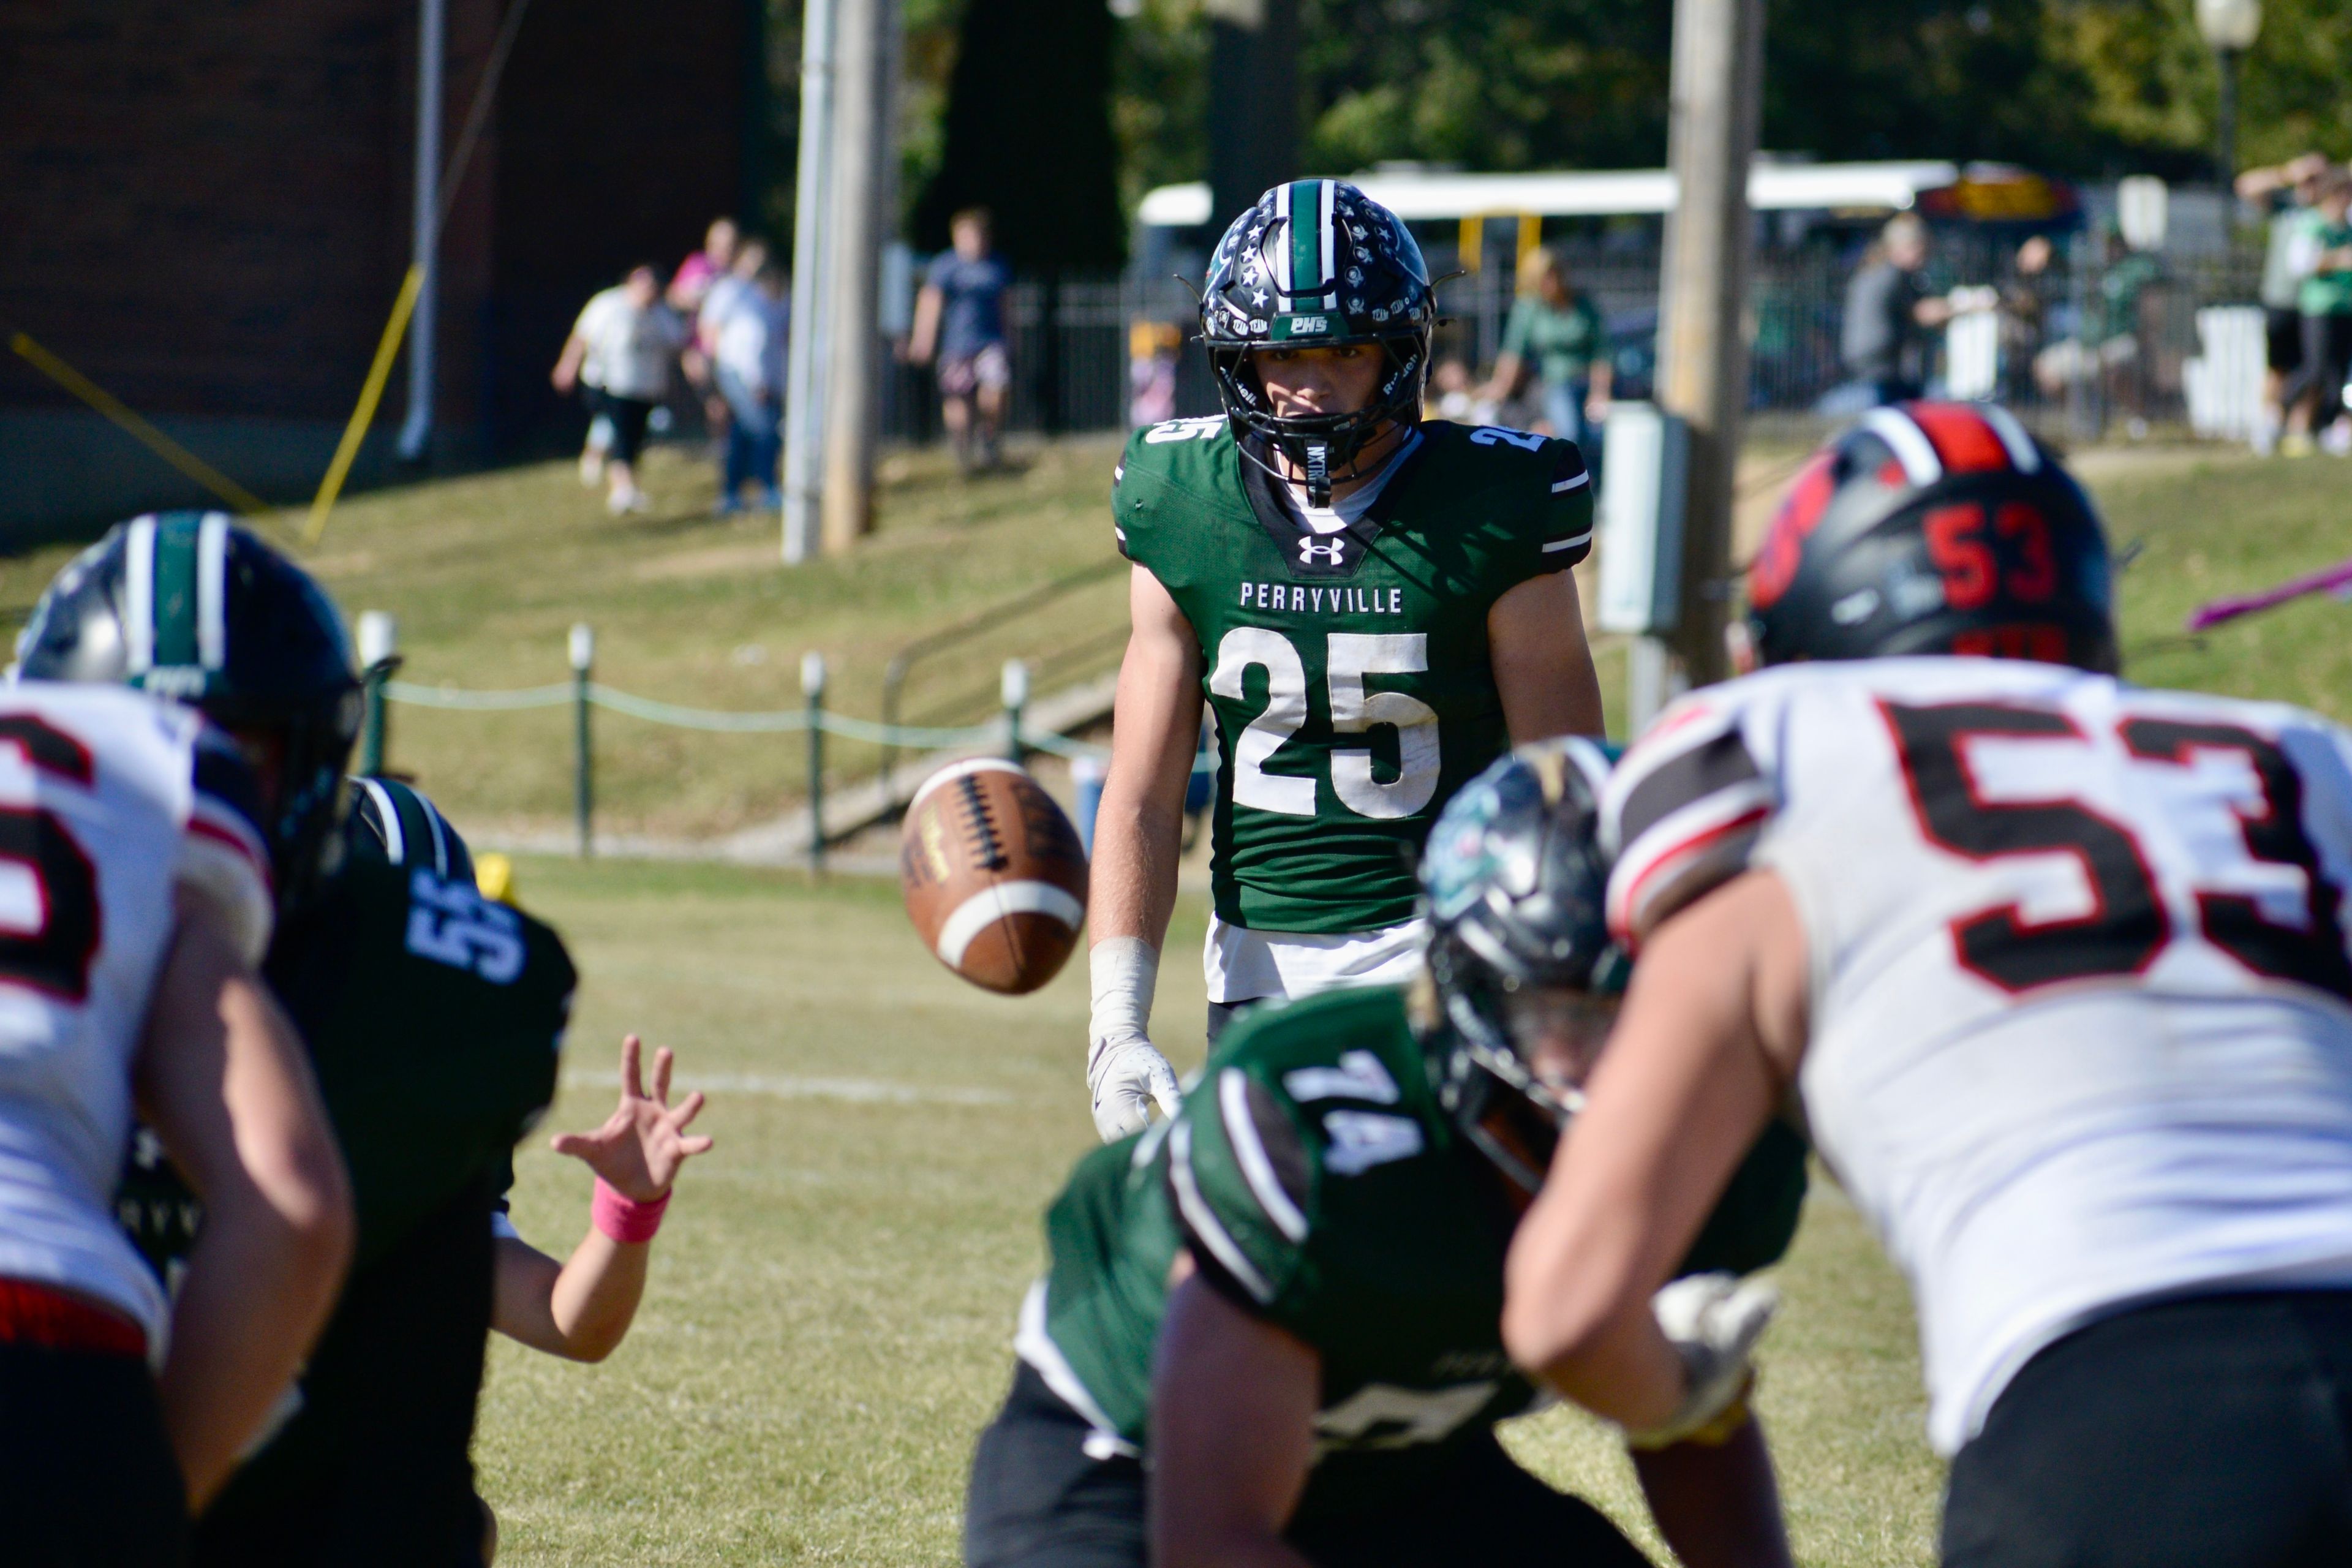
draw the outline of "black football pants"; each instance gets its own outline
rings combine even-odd
[[[142,1358],[0,1342],[0,1561],[17,1568],[170,1568],[187,1562],[190,1528],[180,1470],[164,1432],[154,1384]]]
[[[2034,1356],[1997,1399],[1981,1433],[1962,1448],[1952,1467],[1942,1535],[1946,1568],[2338,1568],[2352,1563],[2352,1291],[2304,1291],[2200,1297],[2135,1310],[2081,1330]]]
[[[1554,1490],[1511,1461],[1488,1432],[1437,1452],[1393,1456],[1399,1481],[1391,1505],[1316,1510],[1314,1487],[1286,1540],[1319,1568],[1646,1568],[1646,1559],[1603,1515],[1580,1500]],[[1146,1481],[1142,1464],[1131,1458],[1094,1458],[1084,1451],[1088,1425],[1048,1389],[1037,1373],[1023,1363],[1003,1411],[979,1438],[964,1521],[967,1568],[1144,1568],[1147,1563]]]
[[[485,1176],[352,1276],[302,1377],[303,1408],[234,1479],[201,1521],[192,1556],[199,1568],[480,1568],[484,1524],[468,1454],[490,1317],[493,1279],[489,1182]]]

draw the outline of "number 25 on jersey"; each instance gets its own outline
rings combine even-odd
[[[1376,725],[1394,726],[1398,738],[1398,777],[1387,782],[1375,778],[1370,747],[1335,747],[1328,752],[1331,788],[1343,806],[1361,816],[1382,819],[1407,817],[1425,807],[1436,793],[1441,769],[1438,716],[1426,703],[1399,691],[1366,691],[1367,676],[1419,674],[1427,670],[1427,634],[1330,634],[1326,643],[1324,667],[1332,731],[1340,735],[1364,734]],[[1266,706],[1245,728],[1233,749],[1233,800],[1237,806],[1310,818],[1318,814],[1319,783],[1314,776],[1268,773],[1265,766],[1307,722],[1308,681],[1305,659],[1288,637],[1269,628],[1242,626],[1224,634],[1209,683],[1213,695],[1235,702],[1244,701],[1246,672],[1253,665],[1266,671]]]

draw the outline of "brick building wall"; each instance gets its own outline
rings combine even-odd
[[[356,395],[409,257],[417,0],[0,0],[0,332],[23,330],[242,481],[274,498],[312,484]],[[758,48],[757,7],[740,0],[649,7],[638,0],[538,0],[524,21],[488,133],[468,171],[440,250],[438,450],[467,462],[544,446],[566,430],[544,378],[579,303],[640,254],[674,265],[710,216],[741,200],[745,51]],[[100,515],[197,499],[173,473],[110,431],[12,354],[0,353],[0,432],[16,432],[0,480],[0,523],[86,509]],[[506,6],[516,0],[448,0],[444,147],[452,147]],[[381,446],[400,417],[404,378],[396,375],[373,437]]]

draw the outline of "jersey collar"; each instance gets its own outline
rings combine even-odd
[[[1242,489],[1255,517],[1275,544],[1294,578],[1350,579],[1370,556],[1379,537],[1393,521],[1396,500],[1432,445],[1425,431],[1415,429],[1415,438],[1392,460],[1395,465],[1366,511],[1341,531],[1317,535],[1295,512],[1266,469],[1236,449],[1234,456]],[[1236,436],[1236,447],[1249,437]]]

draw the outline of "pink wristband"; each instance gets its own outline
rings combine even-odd
[[[600,1177],[596,1179],[592,1207],[592,1220],[594,1227],[617,1242],[632,1245],[651,1241],[659,1229],[672,1194],[667,1191],[658,1198],[648,1201],[632,1200]]]

